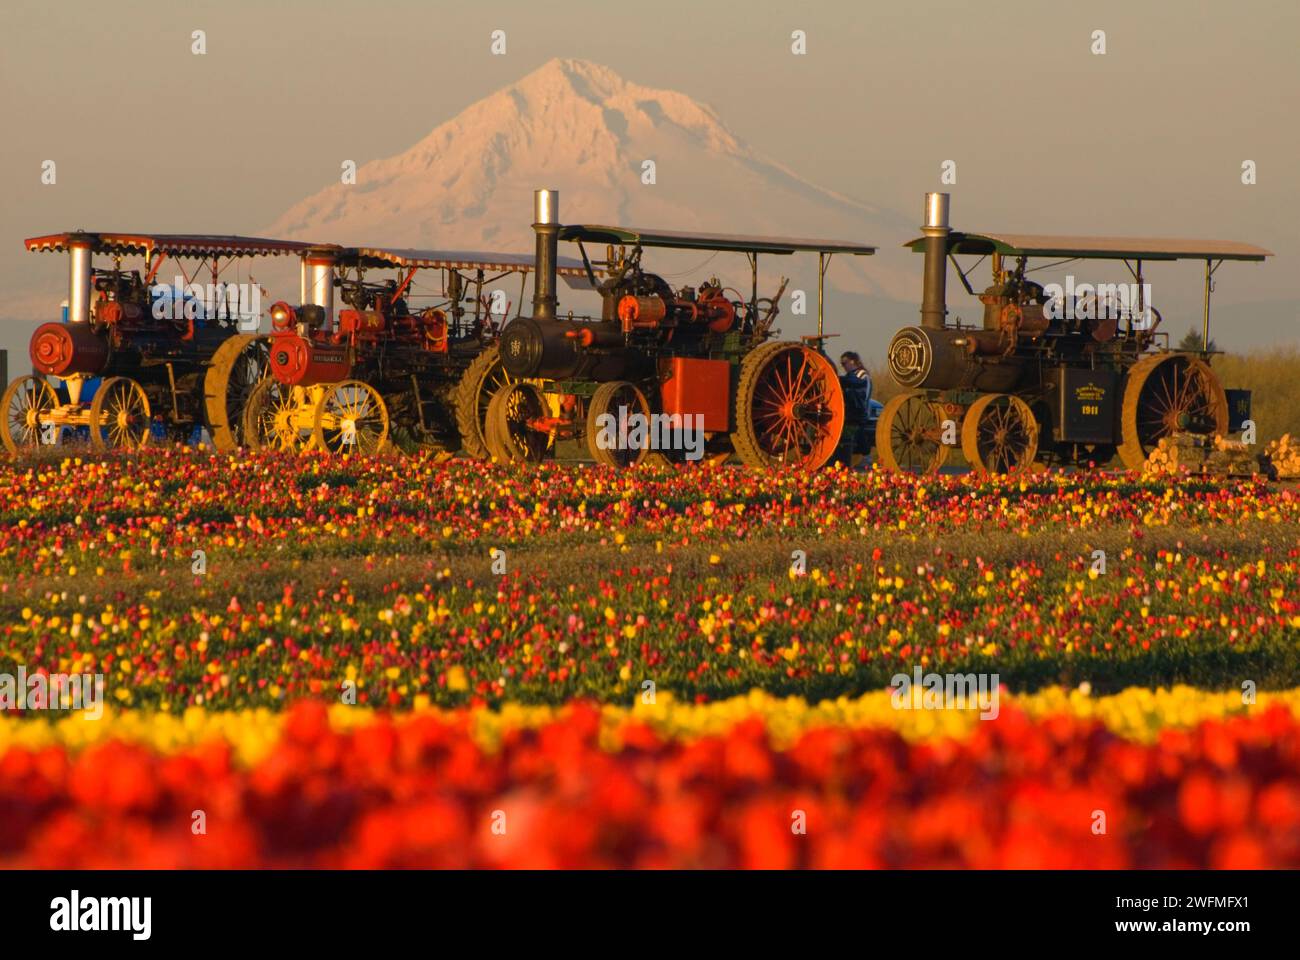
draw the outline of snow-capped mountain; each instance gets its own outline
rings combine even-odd
[[[402,154],[361,165],[354,184],[335,183],[296,204],[265,229],[268,235],[338,242],[469,249],[531,250],[531,192],[540,186],[559,189],[561,220],[671,229],[844,239],[893,247],[916,230],[909,218],[816,186],[748,146],[725,126],[713,110],[682,93],[632,84],[607,67],[580,60],[554,59],[515,83],[467,107]],[[883,299],[912,300],[916,282],[908,272],[873,258],[837,258],[828,274],[828,283],[841,291]],[[773,257],[760,264],[766,279],[781,273],[815,282],[815,261],[806,256],[801,263]],[[707,271],[742,276],[747,269],[740,255],[728,255],[735,263],[710,262]],[[676,260],[658,255],[683,269],[701,261],[700,255],[680,254]],[[644,183],[645,161],[654,162],[654,183]]]

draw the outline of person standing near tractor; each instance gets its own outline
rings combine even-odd
[[[843,373],[839,378],[845,399],[847,422],[855,425],[852,452],[864,455],[870,451],[875,422],[872,412],[872,380],[857,352],[847,351],[840,356],[840,365]]]
[[[846,381],[844,385],[846,389],[853,389],[863,393],[864,408],[866,401],[870,400],[872,389],[871,377],[862,362],[860,356],[855,352],[849,351],[841,354],[840,365],[844,372],[842,379]]]

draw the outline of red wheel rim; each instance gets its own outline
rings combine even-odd
[[[757,378],[753,393],[752,417],[755,435],[763,452],[780,463],[816,469],[833,455],[841,437],[845,416],[843,395],[833,368],[825,358],[810,349],[794,346],[777,353],[768,360]]]

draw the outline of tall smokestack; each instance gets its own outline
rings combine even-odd
[[[539,189],[534,192],[534,228],[536,235],[535,274],[535,290],[533,300],[533,316],[539,319],[555,319],[557,310],[556,281],[558,234],[560,226],[558,209],[559,195],[557,190]]]
[[[86,234],[76,234],[69,239],[68,248],[70,259],[68,308],[68,322],[76,324],[89,323],[91,306],[91,267],[93,236]]]
[[[336,259],[335,250],[328,248],[313,248],[305,253],[301,262],[301,274],[300,281],[303,304],[315,304],[324,310],[326,326],[332,326],[333,316],[333,271]]]
[[[923,298],[921,309],[921,327],[939,330],[944,327],[946,315],[946,263],[949,228],[949,194],[932,192],[926,194],[925,209],[922,231],[925,238],[924,263]]]

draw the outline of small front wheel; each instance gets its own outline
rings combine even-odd
[[[313,425],[313,439],[316,447],[327,452],[342,454],[350,453],[373,454],[382,450],[388,437],[389,421],[386,405],[376,389],[363,381],[346,380],[326,387],[316,404]]]
[[[0,424],[4,446],[12,455],[35,450],[46,441],[50,434],[58,435],[59,427],[50,422],[50,414],[60,404],[56,392],[47,382],[34,376],[23,376],[14,380],[4,392],[0,405],[3,410],[3,420]]]
[[[987,394],[978,398],[965,413],[962,423],[962,452],[975,472],[988,475],[1020,473],[1031,468],[1038,449],[1039,425],[1030,407],[1020,398],[1005,394]]]
[[[651,446],[650,432],[652,421],[648,402],[644,394],[632,382],[617,381],[599,385],[588,406],[586,429],[588,451],[597,463],[620,468],[638,465],[646,460]],[[638,443],[635,432],[637,421],[632,418],[639,418],[641,436]]]
[[[894,396],[884,406],[877,421],[875,438],[878,461],[888,471],[927,474],[937,473],[946,460],[950,449],[943,441],[944,420],[939,406],[922,391],[910,391]]]
[[[541,390],[534,384],[526,381],[515,381],[499,390],[490,401],[487,417],[486,444],[491,457],[500,462],[541,462],[549,445],[549,432],[538,428],[537,422],[544,417],[547,409]]]
[[[91,405],[89,431],[92,444],[96,449],[137,449],[145,445],[150,436],[151,416],[148,399],[143,388],[138,382],[126,377],[112,377],[102,383]]]
[[[314,442],[310,427],[314,410],[314,400],[303,387],[288,387],[272,378],[264,378],[254,386],[243,406],[241,435],[244,443],[252,450],[304,451],[311,448]]]

